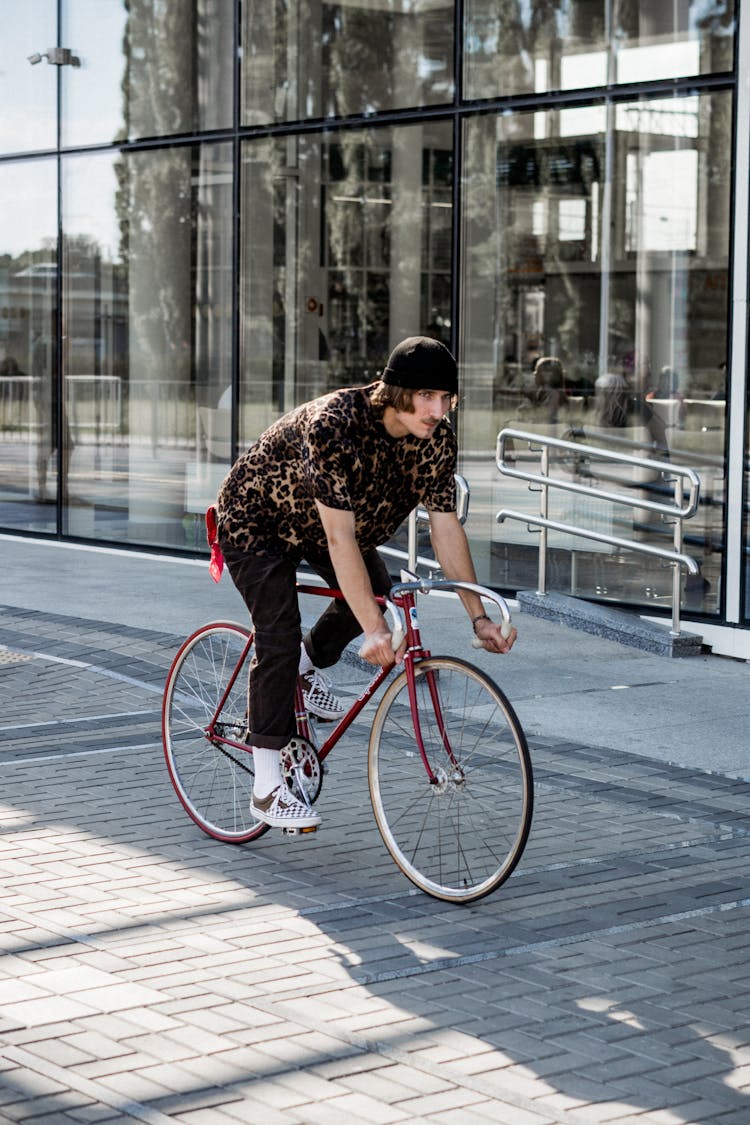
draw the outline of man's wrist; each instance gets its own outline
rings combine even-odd
[[[476,633],[476,625],[478,621],[484,620],[491,621],[492,619],[486,613],[482,613],[472,618],[472,628]]]

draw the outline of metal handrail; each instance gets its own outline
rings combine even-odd
[[[409,514],[407,528],[407,551],[389,547],[379,547],[380,552],[406,562],[408,568],[413,574],[418,566],[422,566],[432,575],[440,569],[439,561],[417,555],[418,523],[429,524],[429,513],[420,505]],[[470,488],[467,479],[458,473],[454,473],[456,488],[456,513],[460,523],[464,524],[468,516],[470,500]]]
[[[664,559],[672,565],[672,635],[680,634],[681,565],[694,575],[700,572],[694,557],[683,553],[683,522],[697,513],[700,500],[700,479],[693,469],[667,461],[637,456],[578,442],[510,428],[505,428],[497,436],[496,463],[500,473],[540,487],[540,512],[538,516],[505,508],[496,514],[497,523],[510,518],[540,528],[538,594],[547,594],[547,531],[553,530]],[[553,488],[663,515],[674,521],[673,546],[671,550],[568,524],[549,518],[549,491]],[[674,483],[674,503],[670,504],[550,476],[550,449],[574,454],[579,462],[599,461],[646,470]],[[537,472],[517,468],[514,461],[509,460],[508,443],[515,441],[527,443],[530,450],[539,449],[541,454],[541,470]],[[685,498],[685,485],[689,495]]]

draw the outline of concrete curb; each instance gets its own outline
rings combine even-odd
[[[540,594],[534,590],[518,591],[516,596],[523,612],[557,622],[566,626],[621,643],[643,651],[674,658],[700,655],[702,651],[702,638],[696,634],[681,632],[678,636],[671,633],[668,626],[647,621],[622,611],[557,593]]]

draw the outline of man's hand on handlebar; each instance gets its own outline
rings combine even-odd
[[[517,637],[517,630],[511,625],[507,637],[503,635],[507,630],[502,623],[498,623],[485,618],[480,618],[475,622],[474,629],[476,637],[486,651],[497,653],[506,653],[510,651]]]
[[[382,628],[365,634],[360,650],[361,657],[367,661],[377,666],[387,666],[394,662],[398,664],[402,663],[407,643],[402,639],[394,653],[392,633],[384,619]]]

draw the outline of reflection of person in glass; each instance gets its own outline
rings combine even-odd
[[[476,582],[468,541],[455,512],[456,439],[445,415],[454,405],[458,384],[456,360],[444,345],[425,336],[407,338],[393,350],[379,380],[369,385],[340,389],[302,405],[279,419],[236,462],[220,488],[217,504],[218,544],[253,620],[256,646],[249,684],[248,743],[252,745],[255,773],[251,811],[257,819],[276,827],[316,827],[320,816],[297,800],[281,780],[280,753],[295,733],[294,692],[299,675],[307,709],[321,718],[335,720],[346,710],[319,669],[335,665],[348,643],[364,632],[361,655],[373,664],[390,664],[403,658],[403,643],[394,655],[390,629],[374,596],[388,593],[392,581],[377,549],[396,532],[413,508],[422,503],[430,513],[431,541],[446,578]],[[334,600],[303,640],[295,584],[297,567],[303,558],[331,585],[341,588],[346,601]],[[505,639],[500,623],[489,620],[476,593],[465,591],[461,597],[475,633],[487,651],[501,654],[512,648],[515,630]]]
[[[650,441],[660,455],[668,455],[668,449],[665,423],[659,414],[652,408],[644,395],[640,380],[635,376],[633,363],[624,362],[619,372],[605,372],[597,378],[595,386],[596,421],[598,426],[604,428],[622,428],[630,426],[642,426],[647,429]]]
[[[564,387],[564,373],[563,366],[559,358],[551,356],[544,356],[537,359],[534,366],[534,378],[535,386],[532,395],[532,401],[541,411],[546,422],[557,423],[560,409],[567,402]]]
[[[677,415],[677,424],[680,429],[684,429],[686,412],[685,397],[682,387],[682,381],[678,373],[670,365],[665,365],[661,369],[658,377],[653,387],[646,395],[647,400],[673,400],[679,403]]]
[[[7,355],[0,362],[0,405],[4,425],[14,425],[20,422],[28,416],[28,398],[29,394],[28,377],[25,372],[21,370],[15,356]]]
[[[24,377],[25,373],[20,370],[17,360],[12,356],[6,356],[0,364],[0,377]]]
[[[37,418],[37,447],[36,464],[37,486],[36,500],[40,503],[55,502],[55,496],[48,495],[47,480],[51,459],[58,451],[58,411],[59,405],[56,336],[56,316],[52,314],[50,332],[39,331],[31,343],[31,367],[33,394]],[[63,503],[67,502],[67,464],[71,449],[70,434],[65,411],[62,420],[63,449],[61,458],[62,484],[61,490]]]
[[[596,421],[601,428],[624,427],[628,424],[628,402],[630,391],[628,382],[624,375],[618,372],[604,372],[596,378],[595,387]]]

